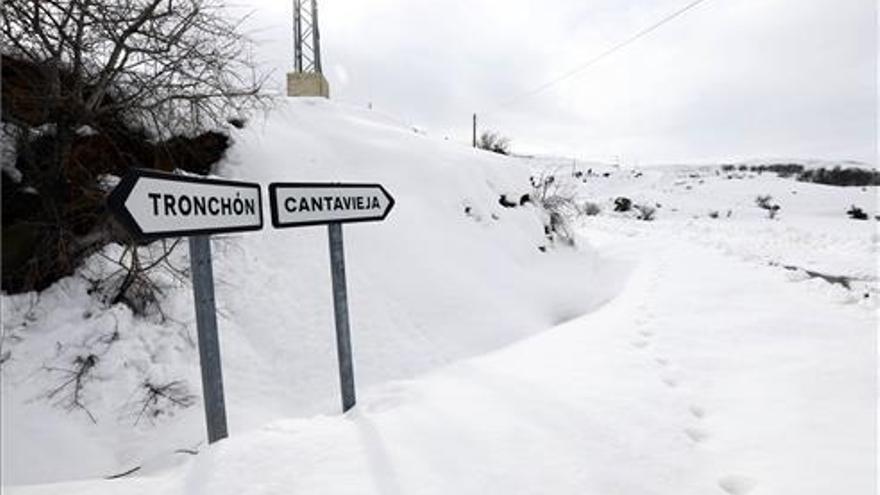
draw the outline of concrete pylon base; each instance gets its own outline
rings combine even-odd
[[[329,98],[329,84],[322,74],[318,73],[305,73],[289,72],[287,75],[287,95],[291,97],[322,97]]]

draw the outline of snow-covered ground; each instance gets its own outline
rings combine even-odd
[[[169,318],[135,319],[125,307],[104,308],[90,294],[83,276],[61,281],[41,296],[4,296],[3,391],[3,480],[9,493],[206,493],[366,493],[779,494],[875,494],[876,443],[877,221],[851,221],[844,213],[853,203],[873,215],[877,210],[876,190],[800,183],[768,174],[730,178],[712,168],[667,167],[634,171],[599,167],[573,190],[580,198],[598,203],[604,212],[577,220],[578,249],[544,247],[541,212],[533,207],[501,208],[498,194],[520,195],[547,165],[483,153],[426,136],[370,111],[300,100],[240,134],[221,172],[265,183],[273,180],[372,181],[384,183],[398,201],[386,223],[346,227],[346,249],[359,405],[346,415],[339,414],[325,235],[321,228],[263,232],[215,241],[222,351],[231,437],[205,447],[201,403],[138,422],[140,383],[180,380],[198,397],[190,290],[186,281],[169,278],[163,309]],[[96,420],[47,396],[74,359],[88,348],[100,356],[83,401]],[[655,222],[612,211],[613,199],[622,195],[658,207]],[[775,220],[754,205],[754,196],[768,194],[782,207]],[[572,179],[568,165],[550,170],[560,181]],[[99,478],[139,467],[138,472],[109,482]],[[97,257],[82,276],[108,270]]]

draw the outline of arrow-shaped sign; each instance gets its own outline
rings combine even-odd
[[[291,183],[271,183],[269,189],[272,223],[277,228],[339,223],[343,223],[384,220],[396,202],[380,184]]]
[[[112,213],[136,236],[146,238],[189,236],[255,230],[261,229],[263,224],[260,188],[259,184],[176,175],[141,169],[132,169],[111,193],[107,202]]]

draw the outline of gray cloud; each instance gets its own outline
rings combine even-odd
[[[875,163],[877,93],[876,84],[877,18],[874,0],[709,0],[657,31],[581,73],[538,94],[503,107],[498,105],[567,71],[682,6],[684,0],[563,0],[549,1],[319,0],[324,63],[333,98],[355,104],[371,103],[436,133],[468,141],[471,111],[481,112],[480,122],[511,137],[518,151],[556,152],[597,159],[620,156],[627,160],[645,162],[724,160],[759,156],[856,159]],[[259,55],[266,64],[276,68],[278,88],[291,63],[290,2],[282,0],[248,0],[257,10],[249,25],[258,27]]]

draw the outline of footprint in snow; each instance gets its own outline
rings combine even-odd
[[[696,418],[701,419],[705,417],[706,413],[705,409],[702,407],[698,405],[691,405],[689,408],[690,414]]]
[[[740,475],[728,475],[719,479],[718,482],[719,487],[726,493],[730,495],[745,495],[753,490],[757,485],[757,481],[748,477]]]
[[[664,384],[671,388],[675,388],[679,384],[677,380],[673,377],[669,376],[665,376],[661,378]]]
[[[643,330],[639,331],[639,334],[644,337],[651,337],[655,334],[652,331],[648,330]]]
[[[669,364],[669,360],[665,358],[659,357],[657,358],[655,358],[655,362],[659,365],[663,367],[667,366]]]
[[[636,340],[631,342],[631,346],[638,348],[644,348],[649,344],[647,341],[643,340]]]
[[[700,428],[692,427],[687,427],[683,431],[687,437],[691,440],[696,443],[701,443],[708,439],[709,433],[705,430]]]

